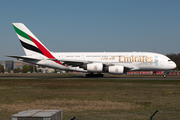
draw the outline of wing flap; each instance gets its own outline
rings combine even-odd
[[[59,61],[63,63],[63,65],[71,66],[76,67],[80,66],[85,64],[92,63],[92,61],[88,61],[78,60],[64,59],[47,59],[50,60],[55,61]]]

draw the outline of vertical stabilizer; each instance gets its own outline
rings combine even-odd
[[[20,41],[27,56],[46,56],[48,58],[54,58],[50,51],[42,44],[30,30],[22,23],[12,23],[18,37]]]

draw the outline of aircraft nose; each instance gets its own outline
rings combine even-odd
[[[172,69],[176,68],[176,64],[177,63],[173,62],[172,67]]]
[[[169,63],[169,69],[173,69],[176,68],[176,63],[172,61],[170,62]]]
[[[168,64],[168,69],[172,70],[172,69],[176,68],[176,63],[172,61],[169,61]]]

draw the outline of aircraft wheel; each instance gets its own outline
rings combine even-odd
[[[93,74],[93,77],[98,77],[98,74]]]
[[[94,77],[94,74],[86,74],[85,76],[88,78]]]
[[[94,77],[103,77],[105,75],[103,74],[88,74],[84,75],[88,78],[91,77],[91,78]]]
[[[167,72],[169,71],[164,71],[163,77],[166,78]]]
[[[98,77],[103,77],[105,75],[103,74],[98,74]]]
[[[164,74],[163,77],[166,78],[166,74]]]
[[[89,76],[90,78],[90,74],[89,74],[84,75],[88,78]]]
[[[101,77],[104,77],[104,74],[101,74]]]

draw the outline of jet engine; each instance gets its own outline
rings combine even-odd
[[[108,72],[111,74],[123,74],[124,72],[124,66],[109,66],[108,68]]]
[[[90,72],[102,72],[103,70],[103,64],[101,63],[89,63],[91,64],[87,64],[87,71]]]

